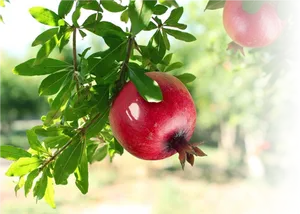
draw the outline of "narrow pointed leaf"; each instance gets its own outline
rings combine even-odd
[[[7,145],[1,145],[0,148],[1,153],[1,158],[14,161],[20,159],[18,158],[27,157],[31,157],[31,154],[28,152],[18,147]]]
[[[108,152],[108,146],[106,145],[103,146],[97,149],[91,159],[91,163],[98,161],[99,161],[103,160],[106,156]]]
[[[66,144],[70,139],[70,137],[66,135],[59,135],[61,136],[48,137],[44,139],[44,144],[45,142],[46,147],[51,148],[59,148]]]
[[[40,7],[31,7],[29,11],[32,16],[38,21],[43,24],[51,26],[60,26],[64,25],[64,21],[54,12],[53,11],[46,8]]]
[[[17,195],[18,190],[19,190],[23,187],[25,183],[25,179],[24,176],[21,176],[19,179],[19,181],[15,187],[14,189],[15,193],[16,197]]]
[[[164,29],[165,32],[170,35],[179,40],[181,40],[187,42],[191,42],[196,40],[196,39],[193,35],[186,32],[178,31],[179,30],[168,29]]]
[[[223,8],[225,4],[225,0],[209,0],[205,8],[205,10],[213,10]]]
[[[183,13],[183,9],[184,11],[183,7],[180,7],[173,9],[170,14],[166,21],[163,23],[167,25],[173,23],[178,23],[178,22],[181,17]]]
[[[70,66],[72,66],[66,62],[54,59],[48,58],[38,65],[33,65],[35,59],[31,59],[27,61],[16,66],[13,70],[14,73],[20,75],[27,76],[44,75],[54,73]]]
[[[154,7],[156,2],[155,1],[131,0],[129,6],[128,10],[129,14],[129,17],[131,21],[132,26],[131,27],[131,32],[135,35],[139,33],[142,30],[147,27],[149,23],[152,16],[152,11]]]
[[[92,24],[93,24],[100,21],[102,18],[102,14],[100,13],[96,13],[91,15],[83,22],[82,26],[84,26],[84,27],[89,25]]]
[[[37,135],[36,134],[34,129],[30,129],[32,130],[27,130],[26,133],[30,147],[31,149],[41,152],[47,152],[38,139]]]
[[[73,0],[61,0],[61,1],[58,8],[58,15],[62,18],[64,18],[71,10],[73,6],[74,2]]]
[[[174,76],[177,78],[182,82],[185,84],[189,83],[195,80],[196,78],[197,77],[192,74],[188,73],[185,73],[180,75]]]
[[[52,28],[50,29],[49,29],[45,31],[36,37],[37,38],[33,41],[32,46],[42,45],[48,41],[56,34],[57,34],[58,30],[58,28]]]
[[[31,189],[33,184],[34,179],[39,175],[39,169],[36,169],[34,170],[28,174],[27,178],[26,179],[24,187],[25,194],[26,198]]]
[[[120,12],[126,9],[126,6],[123,6],[119,4],[113,0],[104,0],[104,1],[102,0],[101,3],[104,8],[108,11],[113,12]]]
[[[49,177],[47,177],[47,184],[44,196],[44,199],[48,205],[49,204],[52,208],[56,208],[56,207],[54,199],[54,190],[53,179]]]
[[[53,74],[52,74],[47,77],[42,81],[40,86],[39,89],[39,95],[52,95],[57,93],[60,89],[63,83],[69,78],[71,78],[70,72],[68,71],[63,71]]]
[[[68,148],[61,153],[58,158],[55,164],[54,171],[54,176],[56,184],[64,184],[67,180],[69,176],[69,175],[73,173],[77,167],[82,154],[83,143],[78,140],[75,140]]]
[[[167,66],[164,71],[166,72],[177,69],[181,68],[183,65],[184,64],[180,62],[177,62],[173,63]]]
[[[32,171],[40,166],[42,162],[36,157],[24,157],[17,160],[17,161],[11,164],[9,168],[5,174],[8,176],[22,176]]]
[[[163,98],[162,93],[157,82],[153,80],[145,74],[139,70],[132,68],[129,67],[129,77],[132,81],[136,87],[140,95],[148,102],[152,102],[156,103],[161,102]]]
[[[108,119],[109,108],[105,108],[107,109],[103,111],[97,120],[93,123],[91,125],[87,130],[86,135],[86,139],[91,139],[89,138],[94,137],[102,130],[106,123]],[[89,122],[86,123],[89,124]]]
[[[48,182],[48,178],[46,173],[44,171],[43,174],[41,178],[37,181],[33,190],[33,194],[36,199],[39,200],[43,198],[45,194]]]
[[[84,149],[80,162],[76,170],[75,171],[76,182],[75,183],[78,188],[82,193],[82,194],[86,194],[88,192],[89,182],[88,164],[87,154],[87,150],[85,149]]]

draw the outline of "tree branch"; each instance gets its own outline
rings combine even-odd
[[[72,43],[73,55],[73,65],[74,75],[73,73],[74,80],[76,83],[76,90],[78,94],[78,99],[80,95],[79,93],[80,87],[77,71],[78,72],[77,58],[76,41],[76,35],[77,31],[76,27],[74,27],[73,32],[73,39]]]

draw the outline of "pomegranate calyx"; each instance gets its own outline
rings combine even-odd
[[[243,47],[233,41],[229,43],[227,49],[225,50],[232,50],[234,53],[239,52],[244,56],[245,56]]]
[[[179,160],[182,167],[182,170],[184,170],[186,160],[192,167],[194,164],[194,156],[207,156],[201,149],[197,147],[199,144],[203,144],[201,143],[191,144],[187,142],[185,138],[181,138],[181,140],[180,141],[176,141],[172,146],[179,154]]]

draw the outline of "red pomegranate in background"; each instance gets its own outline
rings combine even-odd
[[[126,84],[120,92],[114,101],[109,115],[109,119],[112,131],[115,137],[126,150],[133,155],[139,158],[147,160],[158,160],[166,158],[178,152],[180,161],[183,169],[186,159],[192,166],[194,162],[194,155],[201,156],[206,155],[194,144],[188,143],[194,131],[196,122],[196,109],[192,98],[189,92],[182,82],[175,77],[169,74],[160,72],[148,72],[147,75],[158,83],[162,91],[163,99],[160,103],[150,103],[144,100],[139,94],[135,86],[131,81]]]
[[[246,12],[243,8],[243,4],[242,0],[226,0],[223,12],[223,24],[226,31],[233,41],[239,45],[245,47],[257,48],[266,46],[274,42],[279,36],[281,32],[283,27],[283,21],[279,18],[275,4],[267,1],[261,5],[260,9],[256,12],[252,14]]]

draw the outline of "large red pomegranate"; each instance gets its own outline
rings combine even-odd
[[[123,147],[131,154],[139,158],[147,160],[157,160],[166,158],[178,152],[180,161],[183,168],[186,159],[192,166],[194,161],[194,155],[201,156],[205,155],[196,145],[188,143],[193,133],[196,122],[196,109],[192,98],[189,92],[182,82],[175,77],[169,74],[160,72],[148,72],[147,75],[158,83],[162,91],[163,99],[160,103],[150,103],[144,100],[139,94],[135,86],[131,81],[126,84],[120,92],[114,101],[109,115],[109,119],[113,134]]]
[[[242,0],[226,0],[223,12],[223,24],[226,31],[233,41],[241,46],[246,47],[250,47],[254,48],[259,47],[263,47],[268,45],[275,41],[279,36],[282,30],[283,26],[283,21],[279,18],[275,4],[267,1],[261,5],[260,9],[256,12],[252,14],[248,13],[243,9]]]

